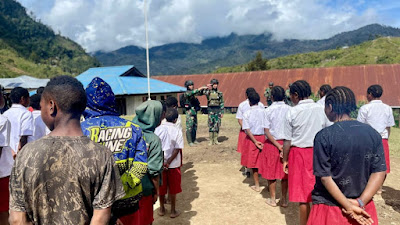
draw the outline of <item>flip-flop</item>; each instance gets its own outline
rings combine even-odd
[[[281,199],[279,202],[279,205],[283,208],[287,208],[288,206],[288,202],[287,198],[285,202],[284,203]]]
[[[277,207],[278,206],[276,202],[274,202],[271,198],[267,198],[265,202],[266,202],[266,204],[270,205],[268,206]]]
[[[257,187],[255,186],[250,186],[251,189],[257,192],[261,192],[261,190],[259,187],[257,191]]]

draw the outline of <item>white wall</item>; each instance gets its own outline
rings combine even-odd
[[[147,100],[147,95],[137,95],[133,96],[127,96],[125,97],[126,101],[126,114],[129,115],[134,115],[135,113],[135,109],[145,100]],[[161,96],[164,96],[164,100],[165,99],[170,95],[177,98],[179,102],[179,100],[177,96],[177,93],[170,93],[166,94],[159,94],[151,95],[152,100],[161,100]]]

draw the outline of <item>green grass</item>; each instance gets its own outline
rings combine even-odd
[[[400,159],[400,128],[391,128],[391,132],[389,140],[390,151],[390,155],[395,157],[399,157]]]

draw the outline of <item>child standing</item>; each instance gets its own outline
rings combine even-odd
[[[41,95],[37,94],[35,94],[30,97],[30,105],[33,109],[32,113],[33,119],[33,134],[32,136],[28,136],[28,142],[32,142],[39,139],[44,136],[51,132],[50,131],[46,126],[43,121],[41,117],[40,104]]]
[[[16,87],[11,92],[10,96],[12,103],[11,108],[6,111],[3,115],[8,118],[11,124],[10,145],[7,149],[11,150],[14,158],[19,150],[26,144],[28,140],[28,136],[31,136],[33,133],[33,117],[31,112],[30,112],[25,108],[29,106],[29,93],[26,88]]]
[[[86,96],[82,84],[74,78],[69,76],[59,76],[51,79],[44,90],[41,101],[41,115],[46,126],[51,130],[50,134],[36,141],[27,144],[20,152],[14,163],[10,179],[10,224],[107,224],[110,217],[112,204],[125,195],[114,159],[111,152],[104,146],[93,142],[83,134],[80,124],[80,117],[86,106]]]
[[[379,85],[371,85],[367,90],[367,99],[369,103],[363,106],[359,110],[357,120],[363,123],[369,124],[372,127],[381,135],[385,154],[386,166],[387,170],[386,171],[387,174],[390,173],[390,159],[388,139],[390,135],[390,128],[395,125],[392,108],[386,104],[383,103],[380,99],[383,93],[383,88]]]
[[[246,132],[247,136],[244,142],[241,157],[241,165],[252,169],[253,173],[253,177],[255,185],[250,187],[256,192],[260,192],[258,172],[258,165],[259,155],[263,147],[265,141],[264,128],[263,126],[265,117],[264,110],[257,105],[260,100],[259,93],[253,92],[249,94],[250,109],[244,113],[243,118],[243,128]]]
[[[174,108],[168,108],[165,116],[167,121],[167,122],[162,124],[156,129],[155,133],[159,135],[163,143],[164,161],[164,168],[162,176],[162,185],[160,188],[160,209],[158,213],[161,216],[165,215],[165,196],[167,193],[167,189],[171,202],[171,212],[170,217],[173,218],[180,216],[180,212],[176,210],[176,195],[182,192],[181,185],[181,176],[182,156],[182,150],[184,146],[183,135],[181,130],[176,128],[174,124],[176,123],[178,116],[178,111]]]
[[[274,86],[271,91],[271,97],[272,103],[265,111],[265,122],[264,126],[267,139],[264,145],[262,152],[260,153],[259,168],[259,172],[263,178],[268,179],[268,184],[270,196],[266,201],[267,204],[274,207],[277,206],[276,199],[276,181],[277,179],[281,180],[281,194],[280,205],[283,207],[287,207],[288,203],[287,198],[288,180],[287,174],[284,173],[282,165],[283,140],[284,138],[283,130],[284,120],[284,116],[291,107],[284,102],[285,96],[285,90],[280,86]]]
[[[325,102],[325,112],[330,121],[335,122],[333,125],[322,130],[316,135],[314,142],[314,160],[313,165],[316,178],[316,183],[312,195],[313,205],[307,225],[317,225],[321,224],[332,225],[341,224],[345,225],[356,224],[378,224],[377,214],[372,197],[383,183],[386,169],[384,152],[380,135],[371,127],[351,119],[349,114],[356,109],[356,102],[354,94],[349,88],[343,87],[336,87],[327,94]]]
[[[317,132],[328,125],[328,121],[322,107],[309,98],[311,94],[311,88],[307,81],[302,80],[298,80],[291,85],[290,90],[290,96],[294,106],[288,110],[284,122],[284,134],[283,157],[283,166],[285,173],[288,173],[288,181],[289,201],[299,203],[300,221],[300,225],[305,225],[310,211],[311,193],[315,183],[312,164],[313,160],[313,141]]]

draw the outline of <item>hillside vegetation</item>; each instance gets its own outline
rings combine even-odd
[[[325,51],[291,55],[267,60],[265,68],[272,69],[282,69],[305,68],[341,66],[361,65],[368,64],[389,64],[400,63],[400,37],[382,37],[374,40],[365,42],[359,45],[334,49]],[[253,63],[257,60],[255,59],[247,64],[230,67],[223,67],[213,71],[216,73],[239,72],[251,70],[249,68],[250,63]]]
[[[31,75],[38,77],[50,77],[59,74],[65,74],[76,75],[91,67],[97,66],[101,64],[94,58],[86,53],[84,49],[76,43],[67,38],[54,33],[52,29],[27,15],[25,8],[14,0],[0,0],[0,77],[14,77],[22,74]]]

